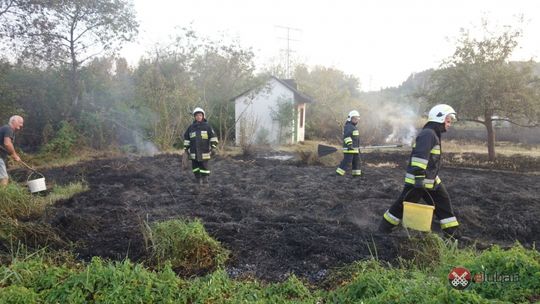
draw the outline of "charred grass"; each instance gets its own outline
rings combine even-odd
[[[179,303],[528,303],[540,298],[540,256],[534,244],[538,233],[535,223],[538,196],[532,192],[536,177],[512,173],[471,173],[450,169],[446,179],[465,233],[474,239],[466,245],[442,239],[433,234],[379,236],[371,231],[377,217],[397,194],[402,168],[384,165],[367,167],[367,180],[336,179],[326,166],[305,166],[294,161],[286,163],[273,161],[221,159],[212,165],[220,173],[206,191],[193,189],[189,174],[167,169],[179,167],[179,157],[163,155],[155,158],[105,160],[71,168],[54,169],[47,174],[67,184],[69,177],[84,174],[91,190],[56,204],[45,213],[49,223],[62,232],[61,241],[75,244],[74,252],[88,256],[85,260],[44,258],[45,253],[16,254],[0,267],[0,302],[91,303],[161,302]],[[448,274],[455,266],[463,266],[475,273],[516,275],[519,281],[474,283],[462,292],[454,289],[448,284]],[[14,221],[34,219],[40,214],[27,208],[6,208],[6,217]],[[405,153],[384,154],[373,153],[366,157],[372,163],[402,163]],[[134,261],[119,257],[130,247],[143,247],[148,252],[130,256]],[[478,250],[474,240],[486,244],[499,242],[506,245],[487,245],[483,251]],[[508,226],[501,222],[493,225],[493,218],[504,218]],[[528,249],[512,241],[516,239],[526,241]],[[357,200],[348,202],[347,188]],[[20,199],[15,188],[9,196]],[[321,276],[315,281],[313,273]]]

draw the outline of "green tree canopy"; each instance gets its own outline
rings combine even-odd
[[[439,70],[434,71],[429,82],[419,95],[424,98],[430,105],[441,103],[446,103],[454,107],[458,113],[459,119],[481,123],[486,127],[488,151],[490,160],[495,160],[495,131],[492,123],[498,120],[502,120],[521,125],[529,125],[533,126],[538,123],[540,104],[540,83],[538,77],[533,74],[533,62],[509,62],[510,56],[517,46],[521,31],[507,27],[501,34],[491,34],[484,25],[485,38],[480,39],[474,38],[464,30],[457,43],[456,49],[452,57],[445,61]]]
[[[80,68],[88,60],[99,55],[105,55],[116,52],[124,42],[132,40],[137,33],[138,25],[132,3],[126,0],[57,0],[53,1],[39,1],[39,9],[27,10],[28,14],[21,23],[25,23],[25,31],[15,32],[10,39],[15,45],[22,45],[23,49],[21,57],[37,65],[46,66],[64,66],[69,67],[70,93],[73,103],[62,112],[63,116],[68,119],[74,112],[79,110],[78,105],[81,92],[80,75]]]

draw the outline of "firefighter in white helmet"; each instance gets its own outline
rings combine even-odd
[[[202,108],[198,107],[193,110],[194,121],[184,133],[184,145],[185,153],[189,153],[189,156],[192,161],[192,170],[195,176],[197,185],[208,184],[208,177],[210,174],[209,161],[211,158],[212,152],[217,148],[218,140],[216,134],[206,119],[205,112]]]
[[[389,209],[385,213],[379,227],[379,232],[389,233],[400,223],[403,215],[403,201],[416,202],[423,198],[428,204],[435,203],[435,214],[439,219],[442,230],[446,236],[451,236],[455,238],[460,238],[457,229],[459,224],[454,214],[448,193],[444,185],[438,175],[441,164],[441,134],[447,131],[456,117],[456,112],[451,106],[444,104],[440,104],[433,107],[428,114],[428,121],[420,132],[416,138],[406,172],[404,189],[399,197]]]
[[[359,120],[359,111],[353,110],[349,112],[347,120],[344,127],[343,144],[343,150],[344,156],[339,166],[336,170],[336,173],[341,176],[345,175],[350,163],[352,163],[352,177],[361,176],[362,173],[360,167],[360,153],[359,148],[360,146],[359,131],[356,126]]]

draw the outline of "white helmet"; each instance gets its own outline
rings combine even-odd
[[[200,107],[196,107],[193,111],[193,115],[195,115],[197,113],[202,113],[204,118],[205,116],[205,111],[201,108]]]
[[[456,111],[450,106],[445,104],[441,104],[434,106],[429,112],[428,117],[428,121],[431,121],[439,123],[444,123],[446,116],[451,115],[453,119],[456,119],[456,115],[457,115]]]
[[[351,121],[351,118],[354,117],[358,117],[360,116],[358,111],[354,110],[353,110],[349,112],[348,116],[347,121]]]

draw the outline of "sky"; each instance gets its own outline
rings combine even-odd
[[[461,28],[470,29],[478,28],[483,17],[496,29],[506,25],[518,26],[518,16],[523,16],[524,21],[521,26],[524,32],[519,48],[514,53],[512,60],[540,60],[540,1],[532,0],[454,0],[450,1],[428,0],[277,0],[268,1],[257,0],[133,0],[140,24],[138,40],[125,46],[120,54],[133,64],[157,43],[165,43],[177,32],[175,28],[190,26],[200,35],[211,38],[226,37],[237,40],[245,48],[251,47],[256,55],[255,64],[260,68],[282,57],[287,46],[287,30],[282,27],[289,27],[289,48],[296,61],[311,66],[319,65],[338,69],[359,79],[363,91],[378,90],[382,88],[398,86],[412,73],[438,67],[442,60],[450,57],[455,48],[455,40],[459,36]]]

